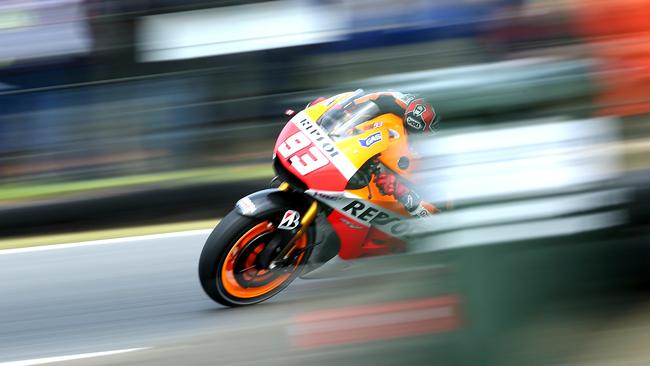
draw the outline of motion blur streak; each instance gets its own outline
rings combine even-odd
[[[294,319],[294,324],[288,330],[293,339],[293,343],[296,347],[309,348],[373,341],[455,330],[459,325],[458,299],[452,296],[426,299],[416,299],[405,301],[348,308],[331,309],[299,315]]]
[[[423,159],[420,179],[431,183],[427,190],[434,192],[448,192],[457,203],[513,197],[520,195],[541,195],[571,189],[592,190],[601,188],[603,183],[620,176],[622,170],[620,148],[615,144],[619,136],[617,120],[607,119],[591,119],[574,121],[531,121],[527,123],[496,125],[485,130],[477,130],[453,132],[422,143]]]
[[[345,25],[343,16],[330,7],[311,5],[307,2],[285,1],[228,7],[212,10],[206,10],[145,17],[139,28],[138,37],[143,61],[161,61],[202,57],[294,46],[335,41],[339,39]]]

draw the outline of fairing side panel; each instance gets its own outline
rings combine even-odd
[[[339,256],[344,259],[352,259],[361,257],[363,254],[363,244],[365,241],[370,227],[362,224],[336,211],[332,211],[332,213],[328,216],[328,220],[333,229],[339,237],[340,243]]]
[[[333,209],[346,218],[365,226],[371,226],[391,236],[398,238],[403,238],[408,236],[415,221],[407,215],[402,215],[394,211],[385,208],[372,201],[368,201],[366,197],[362,197],[346,192],[321,191],[315,190],[307,190],[305,193]]]
[[[371,227],[368,233],[367,239],[363,246],[364,256],[368,256],[392,254],[404,252],[406,248],[406,242],[386,234],[381,231]]]
[[[389,143],[387,149],[383,151],[379,158],[380,162],[393,171],[397,173],[402,177],[409,179],[416,166],[416,160],[409,148],[408,140],[408,136],[401,118],[391,114],[387,114],[379,117],[388,131],[389,139]],[[402,166],[400,166],[400,159],[402,159]],[[409,164],[405,164],[407,160]]]

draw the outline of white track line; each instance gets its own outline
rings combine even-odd
[[[16,361],[4,362],[0,363],[0,366],[27,366],[44,364],[58,362],[90,358],[113,355],[131,352],[148,349],[149,348],[130,348],[132,349],[127,349],[99,352],[79,354],[72,355],[51,357],[35,359]]]
[[[74,248],[78,247],[102,245],[129,242],[154,240],[168,238],[192,236],[205,235],[209,234],[213,229],[200,229],[198,230],[193,230],[159,234],[154,234],[119,238],[88,241],[61,244],[45,245],[22,248],[0,250],[0,255],[16,254],[52,250]],[[0,366],[4,366],[2,363]]]

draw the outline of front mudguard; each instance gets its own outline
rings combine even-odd
[[[302,215],[305,213],[312,201],[312,199],[304,194],[299,192],[289,191],[284,191],[274,188],[270,188],[253,193],[239,200],[234,208],[240,215],[255,218],[267,217],[272,214],[282,212],[289,210],[296,210]]]

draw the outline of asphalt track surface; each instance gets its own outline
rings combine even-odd
[[[134,240],[128,239],[102,245],[57,246],[29,251],[0,251],[0,365],[35,365],[38,359],[120,350],[143,349],[123,354],[89,358],[61,363],[79,365],[131,364],[145,365],[206,364],[212,365],[255,364],[262,358],[266,364],[300,364],[305,360],[357,364],[355,357],[372,351],[361,347],[348,348],[334,352],[318,350],[304,351],[291,346],[295,339],[292,333],[295,316],[309,310],[363,303],[393,297],[394,293],[404,293],[402,277],[394,287],[380,276],[368,278],[324,280],[297,280],[281,294],[263,304],[245,308],[227,309],[211,301],[201,290],[197,277],[197,263],[207,232],[203,231],[172,237],[163,236]],[[408,346],[418,347],[418,341],[409,341]],[[382,364],[381,360],[371,360],[372,364]],[[413,362],[420,361],[413,352]],[[383,358],[386,364],[392,364],[389,359]]]

